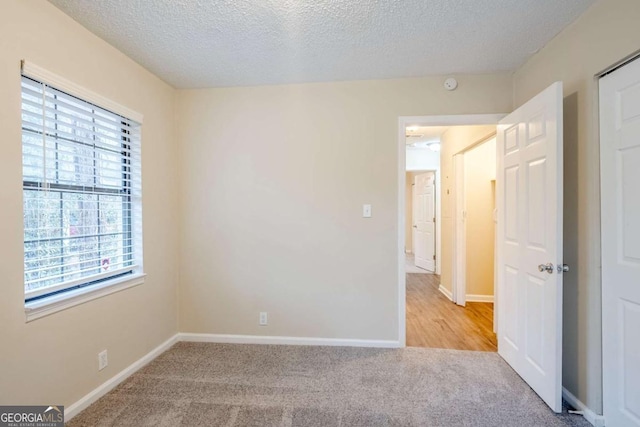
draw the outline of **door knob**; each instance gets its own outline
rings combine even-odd
[[[540,264],[538,267],[539,271],[542,272],[546,271],[547,273],[552,274],[554,271],[554,266],[552,263],[548,263],[546,264]]]
[[[569,266],[566,264],[561,264],[563,265],[558,265],[557,268],[558,273],[569,272]]]

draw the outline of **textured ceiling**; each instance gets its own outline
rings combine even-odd
[[[48,0],[93,32],[175,87],[191,88],[410,77],[439,74],[484,73],[511,71],[516,69],[590,5],[594,0],[100,0]]]

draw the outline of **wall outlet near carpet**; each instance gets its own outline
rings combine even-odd
[[[264,326],[266,326],[268,323],[268,317],[267,312],[260,312],[259,315],[259,325]]]
[[[105,349],[98,354],[98,370],[100,371],[107,367],[108,365],[108,354],[106,349]]]

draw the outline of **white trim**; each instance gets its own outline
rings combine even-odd
[[[598,415],[590,409],[582,402],[570,392],[566,388],[562,387],[562,393],[563,399],[571,406],[575,408],[576,410],[581,411],[584,418],[595,427],[605,427],[605,419],[603,415]]]
[[[83,87],[67,79],[25,60],[21,60],[21,70],[23,75],[30,77],[76,97],[80,98],[86,101],[141,124],[143,123],[143,115],[103,96],[97,93]]]
[[[140,271],[138,265],[133,265],[120,268],[114,270],[83,277],[82,278],[63,282],[57,285],[41,288],[29,291],[25,291],[25,300],[52,293],[65,289],[95,281],[107,278],[111,276],[116,276],[124,273],[136,271],[136,270]]]
[[[438,290],[443,294],[450,300],[453,301],[453,296],[451,292],[445,287],[441,284],[440,283]]]
[[[114,388],[172,346],[179,341],[179,334],[176,334],[114,376],[74,403],[65,408],[65,422],[70,420],[93,403],[105,395]]]
[[[401,347],[406,347],[406,258],[403,251],[406,247],[405,237],[406,209],[406,127],[408,122],[401,116],[398,121],[398,171],[398,204],[397,208],[398,216],[398,299],[397,303],[398,311],[398,341]]]
[[[466,297],[466,302],[488,302],[493,303],[494,301],[494,296],[492,295],[485,295],[467,294]]]
[[[412,125],[421,126],[462,126],[466,125],[470,126],[475,125],[489,125],[496,124],[509,113],[499,113],[497,114],[479,114],[457,115],[416,116],[402,116],[398,119],[406,126],[401,127],[403,131],[402,135],[405,136],[404,127]],[[405,138],[403,138],[403,144],[406,144]]]
[[[453,201],[453,220],[454,224],[453,241],[453,252],[452,275],[453,279],[452,290],[453,302],[464,307],[466,303],[466,224],[465,171],[465,151],[453,155],[453,167],[454,183],[455,187]]]
[[[106,296],[144,283],[146,274],[142,273],[135,274],[116,278],[94,285],[70,291],[27,303],[25,303],[25,309],[26,323],[92,300]]]
[[[244,335],[216,334],[188,333],[179,333],[179,341],[194,342],[221,343],[244,344],[298,345],[319,346],[369,347],[380,348],[401,348],[399,341],[385,340],[342,339],[336,338],[293,337],[281,336],[266,336]]]

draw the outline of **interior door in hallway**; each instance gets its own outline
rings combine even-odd
[[[602,330],[603,352],[603,414],[608,426],[640,426],[640,192],[637,187],[640,182],[640,58],[633,61],[600,79],[601,217],[602,249]]]
[[[562,83],[558,81],[501,121],[497,133],[497,199],[498,219],[497,223],[498,320],[498,352],[556,413],[562,410],[562,281],[563,263],[562,257],[563,209],[563,100]]]
[[[432,272],[435,271],[435,173],[429,172],[415,176],[414,181],[413,219],[414,235],[414,246],[415,262],[416,266]]]

